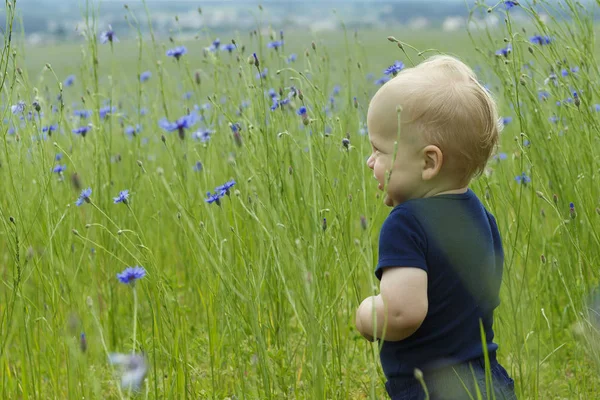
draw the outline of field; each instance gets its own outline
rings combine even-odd
[[[284,46],[273,46],[282,29],[258,23],[259,35],[242,32],[219,36],[221,49],[214,51],[215,35],[205,32],[185,42],[160,36],[100,43],[100,33],[108,28],[89,20],[88,33],[79,43],[42,48],[21,47],[16,33],[10,46],[6,38],[0,66],[3,74],[0,167],[0,254],[0,397],[4,399],[126,398],[213,399],[385,399],[377,346],[364,340],[354,328],[355,310],[362,299],[379,291],[375,274],[379,228],[388,213],[365,161],[371,151],[365,127],[367,106],[385,69],[399,59],[408,67],[437,52],[455,54],[470,64],[497,99],[505,125],[498,150],[485,173],[470,185],[498,220],[506,255],[504,282],[494,324],[500,360],[515,380],[519,399],[593,399],[600,390],[598,330],[600,299],[593,294],[598,282],[600,198],[600,104],[594,23],[573,1],[564,1],[569,19],[545,23],[532,11],[528,23],[516,23],[502,6],[492,11],[509,22],[498,28],[456,32],[363,31],[314,34],[284,31]],[[148,371],[138,394],[121,388],[121,367],[108,362],[110,353],[143,353]],[[132,266],[142,266],[147,274],[132,284],[121,283],[116,274]],[[167,56],[166,51],[185,44],[187,52],[179,57]],[[219,200],[216,186],[231,185]],[[297,111],[305,105],[307,125]],[[387,39],[393,35],[403,46]]]

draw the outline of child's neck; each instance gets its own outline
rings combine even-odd
[[[462,194],[467,192],[468,188],[468,186],[466,186],[461,188],[448,190],[442,191],[434,194],[431,196],[436,196],[448,194]]]

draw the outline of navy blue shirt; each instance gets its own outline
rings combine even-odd
[[[380,280],[385,267],[416,267],[427,271],[428,312],[420,328],[412,335],[404,340],[396,342],[383,341],[380,355],[383,371],[388,378],[413,376],[415,367],[425,371],[466,361],[483,355],[483,349],[480,322],[483,326],[488,353],[494,353],[498,347],[493,341],[493,310],[500,304],[499,293],[502,277],[504,256],[500,236],[495,219],[485,208],[474,192],[469,189],[465,194],[451,194],[411,200],[394,207],[382,226],[379,244],[379,260],[375,274]]]

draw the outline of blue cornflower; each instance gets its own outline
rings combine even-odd
[[[209,141],[211,136],[214,132],[209,130],[199,130],[192,135],[192,138],[199,140],[204,143],[205,142]]]
[[[240,124],[238,123],[233,123],[229,125],[231,129],[234,134],[239,132],[241,129]]]
[[[271,107],[270,106],[271,111],[275,111],[279,106],[279,100],[277,98],[273,98],[273,101]]]
[[[187,91],[189,92],[184,93],[183,98],[186,100],[190,99],[192,97],[193,93],[192,91]]]
[[[545,100],[549,98],[550,97],[550,93],[546,91],[542,90],[538,92],[538,99],[541,100]]]
[[[127,135],[134,136],[138,133],[141,132],[141,126],[138,124],[137,123],[135,127],[131,126],[129,126],[125,128],[125,132]]]
[[[54,124],[52,125],[42,127],[42,132],[47,133],[45,132],[49,132],[56,131],[58,129],[58,125]]]
[[[281,40],[277,41],[269,42],[267,45],[267,47],[272,48],[276,50],[278,50],[279,47],[283,46],[284,42],[283,40]]]
[[[232,132],[235,133],[240,133],[238,132],[242,130],[242,128],[238,122],[234,123],[236,124],[229,124],[229,128],[230,127]]]
[[[307,109],[305,106],[301,106],[296,112],[297,115],[301,116],[303,125],[307,126],[308,125],[310,124],[310,120],[307,113]]]
[[[600,104],[596,104],[594,105],[594,109],[597,113],[598,112],[600,111]]]
[[[152,75],[150,71],[145,71],[140,74],[140,80],[141,82],[145,82],[149,80],[150,79]]]
[[[215,188],[215,193],[220,193],[222,198],[223,195],[230,195],[230,189],[236,184],[235,180],[232,180],[227,182],[223,185],[219,186]]]
[[[73,129],[72,132],[75,134],[82,135],[80,136],[85,137],[89,131],[90,130],[90,126],[88,125],[89,126],[84,126]]]
[[[220,198],[222,197],[222,193],[221,195],[218,193],[212,194],[209,192],[207,192],[207,197],[205,200],[208,204],[215,203],[220,206]]]
[[[91,187],[86,189],[84,189],[81,193],[75,204],[78,206],[80,206],[85,202],[90,203],[90,198],[92,191]]]
[[[236,47],[233,43],[229,43],[222,46],[221,47],[222,51],[229,51],[227,52],[232,53],[236,48]]]
[[[390,77],[384,76],[383,77],[375,81],[374,83],[378,85],[382,85],[388,82]]]
[[[559,118],[555,116],[552,116],[547,119],[552,123],[556,124],[559,120]]]
[[[109,42],[118,41],[118,40],[115,35],[111,25],[109,25],[108,30],[101,33],[100,36],[100,40],[102,44],[105,44]]]
[[[332,92],[332,95],[335,96],[339,95],[341,88],[339,85],[335,85]]]
[[[117,111],[117,107],[113,106],[112,109],[110,106],[106,106],[99,109],[99,115],[101,119],[105,119],[109,114],[114,113]]]
[[[185,129],[189,129],[191,127],[196,123],[197,117],[193,114],[189,114],[179,118],[179,119],[174,122],[170,122],[164,118],[159,122],[160,126],[167,131],[171,132],[177,130],[179,134],[180,139],[184,140],[185,134]]]
[[[285,98],[281,100],[279,100],[279,104],[281,107],[285,105],[289,104],[290,100],[289,98]]]
[[[203,167],[202,163],[199,161],[197,161],[193,167],[193,169],[195,172],[199,172],[202,171]]]
[[[264,68],[262,72],[256,74],[256,79],[266,79],[268,72],[268,68]]]
[[[307,110],[305,106],[301,106],[297,111],[297,115],[302,116],[304,118],[308,117],[307,116]]]
[[[127,205],[128,204],[128,200],[129,194],[128,190],[122,190],[124,191],[120,191],[118,196],[113,198],[114,202],[114,204],[122,203]]]
[[[23,101],[17,101],[19,102],[15,105],[12,105],[11,107],[11,111],[14,115],[15,114],[23,113],[25,109],[26,103]]]
[[[297,59],[297,55],[295,53],[291,53],[293,54],[290,54],[286,60],[287,63],[291,63],[296,61]]]
[[[58,161],[59,161],[63,158],[63,154],[61,153],[57,153],[55,156],[55,160]]]
[[[209,51],[214,52],[219,49],[220,45],[221,42],[219,38],[218,38],[214,40],[211,45],[208,49]]]
[[[403,68],[404,70],[404,63],[400,61],[396,61],[393,65],[384,70],[384,74],[387,75],[391,75],[396,76]]]
[[[140,111],[140,115],[143,116],[147,115],[149,111],[148,110],[148,109],[144,107],[144,109],[143,107]]]
[[[59,164],[53,168],[53,172],[56,173],[60,174],[66,170],[67,166],[65,165],[61,165]]]
[[[272,99],[278,96],[277,92],[274,90],[276,89],[270,88],[268,92],[268,94]]]
[[[75,75],[70,75],[64,80],[63,84],[65,87],[69,87],[73,85],[75,81]]]
[[[501,56],[508,57],[508,56],[512,51],[512,47],[510,43],[506,46],[507,47],[497,50],[495,54],[499,56]]]
[[[548,36],[535,35],[530,38],[530,42],[533,44],[537,44],[541,46],[550,44],[552,41],[552,39]]]
[[[574,74],[579,72],[580,68],[577,66],[571,68],[571,72],[574,73]]]
[[[503,117],[502,120],[502,124],[505,126],[512,122],[512,117],[508,116],[509,117]]]
[[[76,116],[81,118],[82,119],[86,119],[90,117],[93,113],[93,111],[91,110],[74,110],[73,113]]]
[[[178,46],[178,47],[171,49],[167,50],[166,53],[167,56],[173,57],[177,60],[179,60],[181,56],[187,53],[187,50],[185,46]]]
[[[561,74],[563,77],[567,77],[569,74],[569,70],[565,69],[563,69],[561,70]]]
[[[142,278],[146,275],[146,271],[143,267],[139,266],[131,267],[126,268],[123,272],[119,273],[116,275],[118,279],[121,283],[128,284],[134,284],[137,280]]]
[[[507,154],[505,153],[500,153],[496,155],[495,154],[493,158],[498,161],[507,159]]]
[[[527,174],[523,172],[522,174],[516,176],[515,179],[517,183],[521,184],[526,184],[531,182],[531,178],[526,175]]]
[[[504,3],[506,10],[509,10],[514,7],[519,5],[520,4],[516,1],[504,1]]]

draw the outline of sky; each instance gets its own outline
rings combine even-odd
[[[323,3],[323,2],[344,4],[345,3],[374,3],[379,2],[394,3],[413,2],[416,0],[324,0],[252,0],[181,0],[160,0],[161,3],[166,3],[167,1],[180,4],[187,3],[194,4],[198,6],[206,5],[207,4],[214,5],[220,3],[237,4],[249,4],[260,3],[264,4],[275,3],[305,3],[316,2]],[[19,0],[18,2],[22,4],[37,4],[41,3],[52,4],[79,3],[85,3],[85,0]],[[132,4],[141,3],[141,0],[102,0],[102,3],[124,3]],[[433,3],[438,2],[464,2],[464,0],[422,0],[420,1]],[[147,3],[151,3],[157,0],[147,0]]]

